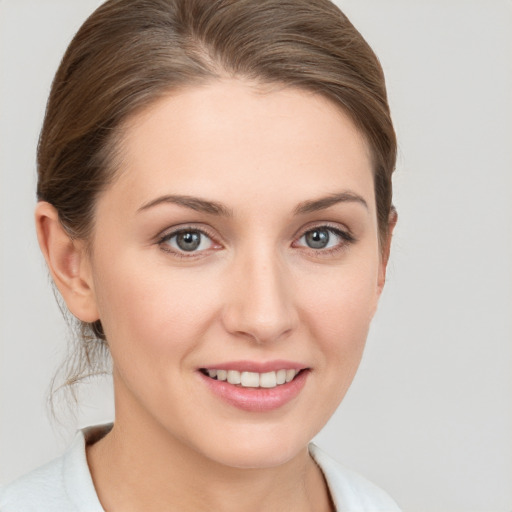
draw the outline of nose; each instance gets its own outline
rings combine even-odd
[[[245,258],[241,258],[231,270],[228,282],[228,289],[225,298],[225,304],[222,317],[225,329],[232,334],[259,343],[266,343],[282,339],[290,335],[296,327],[298,322],[298,316],[294,303],[293,282],[284,264],[275,255],[253,254]]]

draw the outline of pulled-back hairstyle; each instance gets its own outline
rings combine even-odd
[[[38,146],[38,199],[53,204],[69,237],[88,241],[94,225],[95,202],[98,196],[114,179],[123,125],[130,117],[173,90],[206,83],[226,77],[240,77],[262,83],[296,87],[325,96],[347,113],[365,138],[372,156],[380,242],[382,246],[388,236],[388,220],[393,208],[391,178],[396,158],[396,140],[388,106],[383,72],[377,58],[367,43],[342,12],[328,0],[109,0],[97,9],[84,23],[68,47],[53,82]],[[78,322],[79,335],[64,366],[65,384],[73,384],[92,374],[108,372],[109,351],[100,320],[91,324]]]

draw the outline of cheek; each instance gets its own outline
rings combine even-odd
[[[112,352],[117,352],[117,345],[122,343],[123,351],[127,349],[144,352],[144,358],[157,359],[171,348],[174,351],[182,349],[187,350],[191,340],[201,331],[203,325],[211,318],[214,301],[208,295],[208,289],[200,279],[190,279],[186,272],[174,271],[165,266],[158,270],[153,266],[138,265],[126,258],[126,261],[117,261],[115,266],[105,268],[103,272],[98,269],[95,289],[100,315]]]
[[[312,333],[315,338],[333,345],[333,349],[363,344],[373,315],[378,297],[377,289],[376,266],[370,266],[362,264],[338,268],[323,276],[316,276],[301,285],[301,294],[304,298],[305,312],[310,319],[309,325],[318,332]]]
[[[316,396],[321,395],[324,399],[314,403],[310,410],[311,416],[318,419],[318,429],[325,424],[339,405],[350,386],[357,371],[363,352],[377,296],[376,289],[376,267],[367,264],[342,266],[322,276],[317,275],[303,281],[299,291],[302,298],[303,310],[303,318],[302,325],[308,329],[308,339],[314,340],[315,368],[314,376],[317,383]]]

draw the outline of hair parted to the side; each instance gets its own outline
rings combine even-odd
[[[38,199],[51,203],[57,210],[62,224],[72,238],[88,241],[93,228],[96,197],[114,180],[118,169],[122,125],[136,113],[171,91],[228,77],[240,77],[262,83],[296,87],[323,95],[346,112],[365,137],[372,154],[380,240],[382,244],[387,238],[389,214],[393,211],[391,178],[396,162],[396,140],[388,105],[384,77],[379,61],[369,46],[343,13],[328,0],[108,0],[86,20],[68,47],[53,82],[38,146]],[[89,324],[78,322],[78,337],[63,368],[65,385],[72,385],[91,375],[108,372],[110,366],[108,346],[100,321]]]

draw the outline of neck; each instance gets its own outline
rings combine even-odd
[[[295,512],[318,511],[326,512],[332,510],[328,491],[322,473],[311,458],[306,446],[292,459],[276,467],[252,469],[229,467],[208,458],[175,438],[149,418],[138,416],[138,421],[133,421],[134,415],[132,410],[129,416],[117,411],[115,424],[111,432],[102,439],[87,448],[87,457],[98,496],[105,510],[112,512],[145,510],[149,512],[172,509],[187,512],[203,511],[208,503],[208,509],[226,512],[243,510],[247,512],[264,510],[270,512],[291,510]]]

